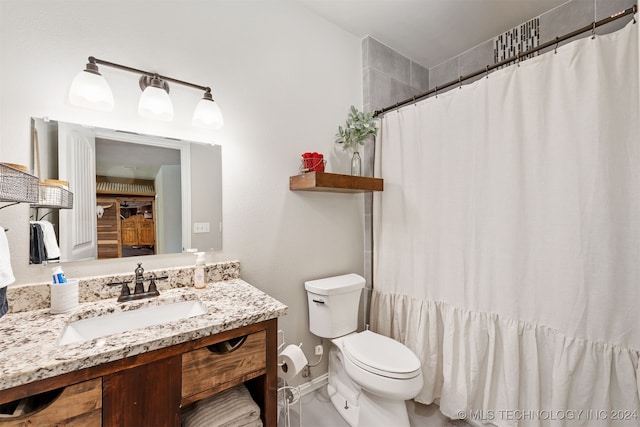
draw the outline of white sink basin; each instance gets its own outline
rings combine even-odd
[[[63,345],[75,343],[114,334],[196,316],[206,313],[206,308],[198,301],[192,300],[166,304],[94,317],[71,322],[64,329],[58,341],[58,345]]]

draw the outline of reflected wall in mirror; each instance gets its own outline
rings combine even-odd
[[[31,221],[30,250],[30,263],[38,264],[45,262],[91,260],[155,254],[177,253],[193,247],[203,251],[222,248],[221,151],[219,146],[33,118],[32,123],[34,172],[42,179],[57,179],[73,193],[73,209],[31,208]],[[52,249],[43,251],[41,247]]]

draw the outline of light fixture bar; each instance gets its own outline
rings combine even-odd
[[[173,120],[174,114],[172,103],[169,95],[169,87],[168,82],[179,84],[203,91],[204,95],[197,104],[192,117],[192,126],[213,129],[219,129],[225,124],[219,107],[212,97],[210,87],[199,85],[170,77],[89,56],[86,69],[78,74],[71,84],[69,95],[69,101],[71,105],[102,111],[112,111],[114,103],[110,87],[98,69],[98,64],[141,75],[139,83],[143,92],[140,98],[138,106],[138,112],[141,116],[153,119],[168,121]]]
[[[211,88],[206,86],[199,85],[181,80],[161,75],[157,73],[150,72],[119,64],[112,62],[100,59],[90,56],[88,59],[89,63],[98,64],[107,66],[127,71],[134,73],[142,74],[146,75],[150,77],[156,77],[161,79],[167,81],[202,90],[206,92],[211,92]]]

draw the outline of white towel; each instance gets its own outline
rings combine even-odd
[[[14,277],[10,261],[10,254],[8,241],[6,236],[4,227],[0,226],[0,288],[4,287],[16,281]]]
[[[249,392],[243,383],[232,388],[219,393],[209,398],[204,399],[197,402],[193,410],[185,414],[182,418],[182,423],[183,427],[261,427],[262,423],[260,419],[260,409],[257,404],[253,401]]]
[[[43,232],[44,243],[48,259],[55,259],[60,257],[60,252],[55,232],[52,224],[48,221],[44,220],[38,221],[31,221],[32,224],[39,224]]]

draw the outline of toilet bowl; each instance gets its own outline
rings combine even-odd
[[[423,381],[420,362],[413,352],[399,342],[387,337],[368,331],[363,332],[345,337],[342,342],[342,349],[345,356],[343,362],[347,373],[355,383],[369,392],[381,397],[405,400],[411,399],[416,396],[422,387]]]
[[[318,336],[332,339],[332,347],[329,353],[329,377],[328,392],[334,406],[351,427],[367,427],[385,426],[409,427],[409,422],[405,400],[414,398],[424,385],[420,361],[412,351],[401,343],[390,338],[367,330],[356,334],[358,308],[361,291],[365,283],[363,278],[355,274],[349,274],[330,278],[304,282],[308,295],[310,327],[311,332]]]
[[[330,353],[329,380],[328,390],[333,404],[352,427],[397,426],[410,426],[405,401],[415,397],[423,386],[423,378],[419,360],[406,346],[390,338],[368,331],[362,331],[332,340],[334,347]]]

